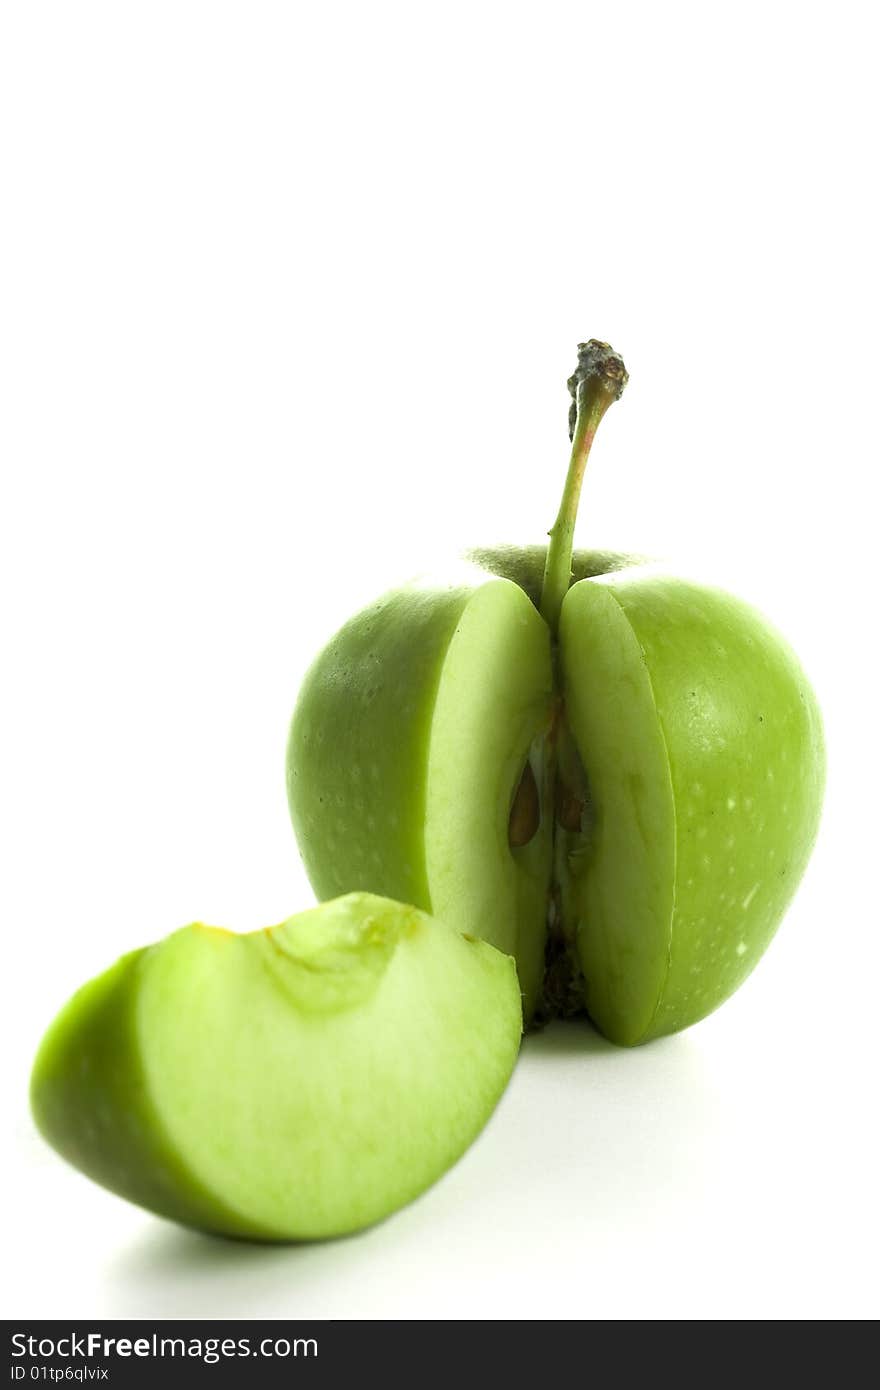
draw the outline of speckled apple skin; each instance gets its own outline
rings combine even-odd
[[[665,979],[647,1030],[641,1036],[618,1041],[642,1041],[686,1027],[712,1011],[737,989],[767,948],[801,879],[817,835],[826,773],[822,723],[818,703],[793,650],[757,611],[730,594],[680,579],[630,570],[595,580],[615,599],[635,635],[649,678],[670,774],[674,836],[672,900]],[[572,615],[585,584],[565,596]],[[560,632],[564,643],[567,625],[565,608]],[[581,749],[589,774],[590,749]]]
[[[176,1151],[153,1103],[144,1070],[137,1018],[140,988],[154,948],[145,948],[125,954],[115,965],[82,987],[61,1011],[42,1041],[31,1081],[31,1101],[35,1120],[44,1137],[69,1163],[112,1192],[182,1224],[246,1236],[268,1234],[245,1223],[204,1188]]]
[[[387,594],[351,619],[323,650],[305,678],[291,725],[287,759],[287,790],[296,837],[312,885],[321,901],[361,888],[382,892],[386,896],[427,910],[431,907],[424,839],[431,722],[443,661],[473,587],[466,584],[445,589],[412,587]]]

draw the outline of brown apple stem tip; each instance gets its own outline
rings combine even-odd
[[[578,345],[578,365],[567,384],[573,401],[569,412],[569,431],[572,447],[569,467],[558,516],[550,532],[540,604],[540,612],[556,638],[562,603],[571,581],[571,562],[575,524],[585,468],[596,431],[608,407],[621,396],[628,380],[628,374],[622,359],[607,343],[591,340]]]

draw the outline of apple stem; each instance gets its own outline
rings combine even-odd
[[[607,343],[592,340],[578,346],[578,366],[567,384],[573,400],[569,416],[569,429],[572,448],[568,472],[557,519],[550,532],[539,611],[556,637],[561,607],[572,578],[571,562],[575,526],[585,467],[596,432],[608,406],[620,398],[628,380],[628,374],[622,360]]]

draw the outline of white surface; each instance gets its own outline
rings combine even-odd
[[[831,1317],[876,1316],[877,826],[876,548],[878,247],[873,138],[877,117],[870,5],[754,5],[318,5],[6,5],[0,38],[3,217],[2,750],[3,1095],[6,1316]],[[632,384],[605,424],[589,473],[579,541],[658,553],[728,582],[767,610],[800,650],[827,713],[831,778],[820,846],[795,905],[759,971],[722,1013],[685,1035],[629,1054],[569,1028],[532,1040],[494,1122],[454,1172],[415,1206],[362,1237],[317,1248],[265,1250],[201,1240],[127,1207],[63,1167],[34,1135],[26,1112],[26,1075],[41,1032],[70,991],[120,953],[196,917],[248,930],[311,901],[287,823],[282,766],[288,713],[305,663],[349,610],[465,540],[538,539],[553,519],[566,458],[564,381],[583,336],[607,337],[625,354]]]

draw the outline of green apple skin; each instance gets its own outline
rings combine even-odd
[[[822,724],[814,695],[791,649],[756,611],[726,593],[670,577],[642,558],[609,551],[575,552],[556,644],[537,612],[547,548],[499,546],[470,552],[471,570],[464,588],[410,587],[395,591],[346,625],[312,665],[295,711],[288,745],[287,782],[292,818],[307,871],[320,899],[358,886],[404,898],[516,956],[527,1019],[557,1010],[557,990],[547,991],[547,920],[565,966],[561,995],[577,1001],[611,1040],[629,1045],[686,1027],[714,1009],[742,982],[769,943],[802,874],[816,837],[824,783]],[[526,756],[536,773],[541,799],[540,825],[531,843],[513,850],[505,842],[506,821]],[[575,829],[554,822],[562,785],[571,782],[584,809]],[[475,605],[474,596],[499,584],[510,586]],[[459,633],[467,611],[473,619],[467,641]]]
[[[239,935],[194,923],[153,946],[130,953],[76,994],[49,1028],[35,1062],[31,1085],[33,1115],[44,1137],[65,1159],[100,1184],[159,1215],[215,1234],[265,1240],[303,1240],[342,1235],[377,1222],[420,1194],[458,1159],[484,1125],[512,1073],[521,1034],[521,1003],[514,962],[483,942],[469,939],[408,906],[356,893],[298,915],[268,930]]]

